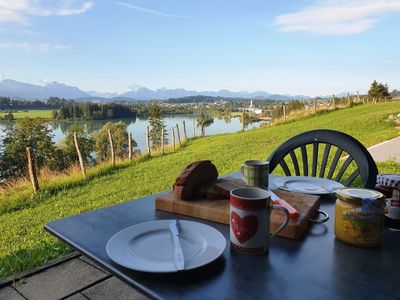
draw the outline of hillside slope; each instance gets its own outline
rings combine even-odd
[[[400,103],[393,102],[374,105],[365,105],[305,118],[286,123],[245,132],[204,137],[189,141],[179,151],[163,156],[123,164],[105,176],[98,176],[74,186],[61,188],[57,193],[48,193],[44,191],[31,202],[17,210],[3,213],[0,217],[0,232],[2,232],[0,243],[0,278],[43,263],[70,250],[43,230],[43,225],[49,221],[122,202],[169,189],[178,173],[190,162],[202,159],[209,159],[213,161],[221,174],[237,171],[242,162],[249,159],[265,159],[281,143],[294,135],[311,129],[324,128],[335,129],[346,132],[360,140],[367,147],[399,135],[392,122],[387,121],[388,114],[400,112]],[[380,171],[400,173],[400,164],[391,163],[380,165]]]

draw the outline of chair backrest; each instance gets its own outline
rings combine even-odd
[[[345,186],[349,186],[357,177],[360,177],[362,186],[368,188],[375,188],[376,178],[378,172],[377,167],[372,157],[366,148],[357,140],[349,135],[339,131],[324,129],[319,129],[306,132],[293,137],[288,140],[281,145],[272,153],[268,159],[270,163],[270,174],[280,164],[286,176],[291,176],[292,173],[288,166],[288,162],[292,167],[296,176],[308,176],[326,178],[342,182]],[[300,170],[299,160],[301,160],[302,172]],[[325,144],[322,154],[322,149],[321,144]],[[346,174],[350,171],[355,168],[351,174]],[[348,178],[342,178],[345,174]],[[311,168],[309,171],[309,164],[311,164]],[[312,152],[312,157],[308,158]],[[330,154],[334,154],[333,158]]]

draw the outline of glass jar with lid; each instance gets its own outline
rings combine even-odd
[[[386,196],[386,205],[385,226],[391,229],[400,230],[400,174],[379,174],[377,177],[376,189],[381,192]]]
[[[383,194],[374,190],[358,188],[342,188],[335,193],[337,197],[335,211],[335,236],[339,239],[350,244],[362,247],[374,247],[381,246],[383,241],[383,233],[385,198]]]

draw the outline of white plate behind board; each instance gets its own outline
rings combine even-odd
[[[333,193],[337,190],[344,187],[341,183],[331,180],[323,178],[304,176],[287,176],[285,177],[279,177],[274,179],[273,182],[279,190],[280,189],[295,192],[318,195],[325,194],[329,194]]]
[[[137,224],[127,228],[117,233],[111,237],[107,244],[106,249],[107,253],[111,260],[123,267],[139,271],[160,273],[177,272],[174,261],[174,253],[172,236],[169,227],[171,220],[161,220]],[[189,270],[203,266],[213,261],[222,255],[226,247],[226,242],[225,238],[219,231],[212,227],[198,222],[179,220],[180,230],[181,232],[179,237],[184,256],[185,270]]]

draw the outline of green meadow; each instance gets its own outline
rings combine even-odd
[[[41,118],[50,119],[52,116],[52,110],[18,110],[20,111],[12,112],[12,113],[15,119],[25,118],[26,117],[31,118],[35,118],[39,117]],[[0,112],[0,118],[4,117],[8,112]]]
[[[359,140],[367,147],[398,136],[399,132],[394,123],[387,120],[388,115],[400,112],[400,102],[361,105],[346,109],[321,113],[286,122],[245,132],[208,136],[187,141],[178,151],[149,158],[144,157],[130,162],[122,162],[113,167],[109,165],[100,165],[89,170],[84,180],[78,172],[68,176],[58,176],[41,181],[41,192],[32,196],[31,188],[27,182],[21,182],[13,188],[0,192],[0,277],[5,277],[33,267],[67,253],[72,250],[43,230],[43,227],[47,222],[103,207],[112,205],[170,189],[176,177],[186,165],[196,160],[209,159],[216,165],[221,175],[237,171],[243,161],[251,159],[266,159],[273,150],[287,139],[304,131],[323,128],[340,130],[353,136]],[[400,164],[393,162],[378,163],[379,172],[400,172]]]

